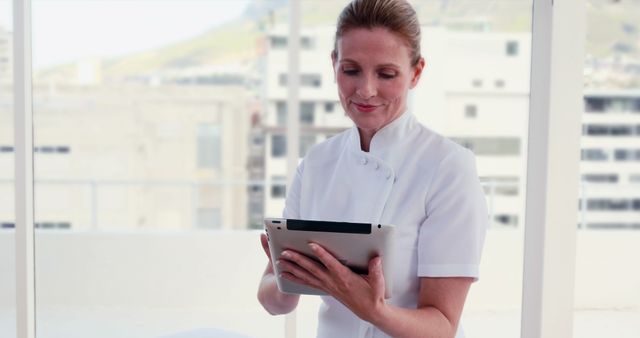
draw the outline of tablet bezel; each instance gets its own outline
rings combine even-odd
[[[286,249],[290,249],[315,259],[308,243],[313,242],[320,244],[344,264],[348,266],[356,273],[364,274],[368,269],[369,260],[377,256],[382,257],[382,265],[386,288],[385,293],[386,298],[390,297],[392,288],[391,269],[394,226],[390,225],[363,223],[341,222],[277,218],[265,218],[264,222],[269,244],[270,252],[273,262],[279,259],[282,251]],[[281,277],[278,266],[274,264],[274,270],[278,287],[281,292],[297,294],[326,295],[322,290],[299,284]]]

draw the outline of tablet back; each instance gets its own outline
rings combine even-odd
[[[308,245],[311,241],[321,245],[331,253],[340,261],[354,272],[367,275],[368,271],[368,264],[371,259],[379,255],[382,259],[382,266],[386,286],[385,297],[390,297],[392,269],[391,265],[393,250],[393,225],[387,225],[360,223],[334,222],[275,218],[267,218],[265,222],[265,229],[267,233],[271,255],[274,262],[280,258],[280,253],[287,248],[316,259]],[[279,290],[286,293],[325,295],[323,291],[280,278],[278,266],[274,265]]]

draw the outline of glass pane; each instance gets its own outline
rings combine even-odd
[[[610,1],[588,0],[586,4],[587,19],[586,50],[584,69],[584,111],[582,117],[582,159],[580,164],[581,184],[578,223],[574,319],[574,336],[587,338],[607,336],[624,337],[637,337],[640,331],[640,276],[638,272],[636,259],[640,254],[640,93],[640,50],[637,45],[640,34],[640,3],[632,1]]]
[[[416,0],[410,1],[418,13],[422,31],[422,52],[428,64],[419,84],[410,95],[410,109],[422,124],[470,149],[475,153],[478,173],[485,189],[491,222],[484,249],[479,282],[472,286],[463,315],[462,325],[469,337],[519,337],[520,329],[525,180],[529,94],[532,0],[500,1],[444,1]],[[330,1],[302,1],[302,36],[309,45],[301,47],[302,77],[319,79],[317,87],[301,85],[300,100],[307,102],[316,102],[311,128],[300,129],[305,149],[352,126],[339,102],[330,59],[338,14],[348,1],[334,0]],[[304,297],[298,308],[298,337],[314,337],[317,323],[318,298]],[[284,72],[286,52],[280,45],[271,43],[269,68]],[[276,116],[278,94],[274,93],[267,111]],[[286,34],[275,29],[270,41],[286,42]],[[270,211],[274,215],[284,204],[283,200]],[[278,75],[272,74],[270,83],[277,84]],[[277,121],[275,117],[265,121]],[[284,165],[278,168],[284,173]]]
[[[253,337],[283,337],[284,318],[269,316],[256,300],[256,290],[266,259],[258,242],[258,232],[247,229],[262,227],[264,193],[273,191],[266,187],[263,160],[266,141],[263,130],[257,123],[262,117],[265,27],[272,20],[282,20],[287,11],[282,2],[221,0],[175,1],[33,0],[36,213],[37,337],[151,337],[202,332],[211,336],[235,333]],[[279,182],[274,194],[284,194],[284,182]]]
[[[15,264],[15,230],[14,179],[14,127],[13,92],[13,2],[8,0],[0,0],[0,337],[16,338],[16,303]]]

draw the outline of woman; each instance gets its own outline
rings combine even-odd
[[[384,299],[385,284],[379,257],[370,260],[368,276],[355,275],[320,246],[311,243],[313,251],[323,264],[319,264],[295,252],[287,251],[284,259],[268,264],[259,288],[258,299],[271,314],[286,314],[296,307],[300,296],[278,292],[271,264],[279,264],[285,278],[324,290],[331,296],[324,296],[319,315],[318,337],[463,337],[458,324],[469,287],[478,277],[478,267],[487,224],[487,213],[483,192],[478,181],[472,153],[419,124],[407,108],[408,91],[417,85],[425,65],[420,53],[420,30],[415,11],[405,1],[387,0],[353,0],[339,16],[332,61],[341,103],[346,113],[354,123],[354,127],[313,147],[298,168],[287,197],[284,217],[351,222],[394,224],[396,228],[392,298]],[[264,235],[261,241],[268,255],[268,245]]]

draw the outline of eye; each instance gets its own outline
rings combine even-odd
[[[379,72],[378,75],[380,78],[385,79],[392,79],[396,77],[396,74],[391,72]]]
[[[349,76],[354,76],[358,74],[359,72],[359,70],[354,68],[343,68],[342,71],[345,74]]]

